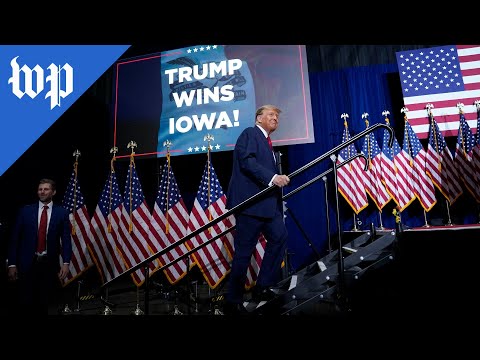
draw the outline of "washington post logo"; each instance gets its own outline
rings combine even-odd
[[[73,67],[66,63],[60,67],[52,63],[45,70],[37,64],[31,69],[27,64],[20,66],[17,60],[20,56],[15,56],[10,63],[12,70],[12,76],[8,79],[8,84],[12,84],[12,93],[20,99],[26,94],[33,99],[46,90],[45,99],[50,98],[50,110],[57,106],[61,107],[61,99],[64,99],[73,92]]]

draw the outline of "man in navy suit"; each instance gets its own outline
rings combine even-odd
[[[234,243],[235,250],[229,280],[224,310],[226,314],[244,312],[243,301],[248,266],[261,232],[267,241],[265,252],[254,290],[254,295],[263,294],[268,294],[269,288],[277,283],[280,279],[282,262],[288,235],[284,220],[283,205],[281,187],[289,184],[290,180],[288,176],[279,174],[277,163],[271,145],[270,134],[277,129],[281,110],[272,105],[264,105],[256,110],[255,126],[247,128],[238,136],[233,155],[233,169],[227,193],[227,202],[226,207],[230,209],[270,186],[276,187],[259,200],[240,210],[235,214],[236,224]]]
[[[19,212],[16,223],[13,229],[8,254],[8,277],[10,281],[17,281],[18,289],[19,310],[24,314],[47,315],[49,305],[55,304],[56,298],[56,293],[60,287],[62,281],[68,274],[72,251],[69,216],[67,210],[61,206],[53,204],[52,198],[56,193],[56,183],[50,179],[41,179],[37,191],[39,202],[24,206]],[[40,250],[38,244],[42,213],[46,212],[46,243]],[[60,267],[59,254],[61,255],[63,263]]]

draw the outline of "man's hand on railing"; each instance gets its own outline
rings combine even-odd
[[[286,175],[279,175],[277,174],[272,181],[274,185],[281,187],[288,185],[290,181],[290,178]]]

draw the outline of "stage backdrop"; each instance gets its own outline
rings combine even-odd
[[[112,143],[119,148],[119,157],[128,156],[127,144],[132,140],[137,144],[136,155],[148,157],[164,157],[166,153],[166,143],[172,143],[169,147],[171,155],[184,155],[205,153],[209,144],[214,152],[232,150],[237,138],[243,129],[254,124],[256,107],[266,104],[274,104],[282,110],[280,128],[271,136],[274,146],[311,143],[315,141],[314,137],[306,50],[304,45],[200,45],[117,61],[113,90],[114,124]],[[206,141],[206,134],[214,137],[210,142]]]

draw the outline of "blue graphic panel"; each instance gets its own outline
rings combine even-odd
[[[0,176],[4,173],[99,77],[128,49],[128,45],[0,45],[0,103],[1,113],[0,117],[1,127],[0,139],[4,149],[0,158]]]

